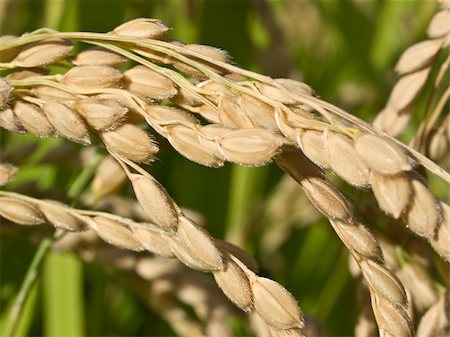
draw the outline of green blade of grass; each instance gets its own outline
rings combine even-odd
[[[82,264],[72,253],[50,253],[45,262],[43,272],[44,336],[51,336],[78,337],[84,335],[83,302],[82,289]]]
[[[39,286],[39,279],[31,287],[28,295],[23,305],[22,312],[20,316],[14,333],[11,337],[22,337],[29,336],[29,331],[34,317],[34,313],[36,305]],[[0,317],[0,336],[6,336],[6,329],[7,321],[14,303],[14,299],[12,299],[3,312]]]
[[[27,300],[29,294],[39,275],[38,271],[40,268],[42,262],[52,243],[52,238],[43,238],[33,258],[27,271],[18,293],[14,300],[14,304],[9,312],[7,321],[5,329],[5,336],[15,336],[18,326],[18,324],[22,317],[24,306]]]
[[[250,210],[261,195],[264,187],[264,182],[267,175],[267,167],[261,167],[257,168],[234,165],[232,168],[231,176],[227,220],[227,229],[226,240],[238,245],[242,247],[244,243],[246,230],[243,227]]]

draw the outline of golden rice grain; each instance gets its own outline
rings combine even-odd
[[[77,96],[74,95],[66,91],[56,88],[48,86],[44,86],[40,85],[35,87],[31,89],[31,92],[37,97],[43,100],[50,101],[73,101],[77,99]]]
[[[435,40],[428,40],[420,42],[410,47],[405,51],[403,53],[397,63],[395,69],[398,73],[403,74],[409,73],[420,69],[429,64],[432,60],[439,52],[443,44],[443,39],[437,39]]]
[[[26,132],[26,130],[21,123],[15,114],[14,114],[12,109],[9,108],[4,110],[0,110],[0,127],[5,129],[11,131],[11,132],[22,133]]]
[[[151,99],[164,99],[173,97],[177,94],[177,90],[171,80],[167,77],[155,71],[141,65],[128,69],[123,75],[124,86],[130,91]]]
[[[26,130],[43,137],[54,136],[55,131],[52,125],[51,125],[42,109],[38,106],[34,104],[27,103],[20,101],[15,101],[13,108],[14,115],[15,114],[20,122]]]
[[[235,262],[228,258],[225,258],[225,268],[220,271],[215,271],[213,274],[217,284],[229,299],[236,305],[243,310],[248,312],[252,310],[253,304],[253,296],[249,279],[245,273]]]
[[[271,160],[282,144],[282,140],[269,131],[261,128],[254,128],[246,129],[241,129],[232,131],[221,138],[219,142],[221,147],[222,153],[227,160],[245,165],[260,165]]]
[[[156,19],[138,18],[137,19],[131,20],[115,28],[113,31],[114,34],[122,36],[127,36],[139,38],[158,38],[169,29],[159,20]]]
[[[424,86],[428,77],[431,68],[427,67],[422,70],[403,76],[396,84],[393,89],[390,96],[388,104],[392,106],[396,111],[400,111],[404,109],[413,102],[420,92]]]
[[[9,164],[1,163],[0,164],[0,186],[2,186],[8,183],[13,178],[16,173],[18,169],[14,166]]]
[[[250,119],[244,111],[240,106],[236,98],[232,96],[228,95],[222,95],[219,101],[218,112],[220,121],[224,126],[232,128],[252,128],[254,125]]]
[[[280,329],[301,328],[303,324],[302,314],[295,299],[284,287],[272,280],[266,278],[254,276],[251,280],[250,279],[254,296],[254,306],[256,311],[266,322],[275,327]]]
[[[146,162],[152,159],[152,158],[158,151],[158,147],[148,133],[134,125],[126,123],[114,130],[103,132],[100,135],[102,140],[109,149],[119,155],[136,162]]]
[[[4,49],[0,51],[0,62],[8,62],[12,60],[18,53],[21,49],[18,47],[11,47],[13,48]],[[15,39],[16,37],[17,36],[9,35],[2,35],[4,36],[0,36],[0,43],[4,43],[9,42]]]
[[[99,198],[109,194],[117,190],[124,185],[127,180],[127,176],[124,170],[120,164],[111,156],[105,156],[100,163],[97,168],[91,186],[91,190],[93,194],[96,198]]]
[[[127,62],[127,58],[123,56],[113,52],[101,47],[92,47],[81,51],[75,55],[72,62],[76,65],[81,66],[79,65],[107,66],[116,68]]]
[[[196,130],[190,127],[187,127],[180,125],[167,127],[167,136],[170,143],[178,152],[190,160],[206,166],[215,167],[223,166],[223,161],[213,154],[204,149],[199,140],[198,134]]]
[[[37,225],[41,224],[45,222],[45,218],[36,206],[30,203],[20,200],[8,197],[0,197],[0,216],[1,216],[13,222],[18,223],[24,225]]]
[[[18,67],[35,67],[54,63],[67,57],[73,47],[71,42],[68,40],[49,40],[45,41],[42,41],[28,45],[20,51],[11,63]]]
[[[274,108],[271,106],[248,94],[240,94],[238,100],[240,107],[250,120],[253,125],[258,126],[271,130],[278,130],[278,128],[274,116]]]
[[[128,176],[132,184],[138,201],[147,217],[154,222],[154,224],[168,231],[175,231],[178,225],[177,209],[175,204],[161,184],[152,178],[138,174],[132,174]]]
[[[374,289],[376,293],[382,296],[391,303],[394,303],[400,305],[406,303],[406,294],[404,289],[399,280],[383,266],[370,260],[366,260],[361,262],[362,266],[362,271],[370,287]]]
[[[187,218],[182,215],[179,219],[177,235],[181,242],[192,257],[207,270],[223,270],[224,266],[221,254],[215,245],[213,240],[205,230],[192,222]]]
[[[427,33],[429,37],[434,38],[440,37],[450,33],[450,24],[449,26],[450,18],[450,10],[446,9],[448,10],[443,10],[437,13],[432,19],[428,27]]]
[[[69,87],[76,89],[89,89],[112,88],[118,87],[121,79],[122,79],[122,74],[114,68],[106,66],[77,66],[72,68],[61,77],[61,82]]]
[[[413,194],[410,179],[405,174],[393,175],[394,176],[380,174],[372,171],[370,181],[373,192],[381,209],[389,215],[397,219],[401,216],[411,201]]]
[[[329,164],[332,170],[349,183],[355,186],[360,186],[362,187],[368,185],[369,181],[369,176],[370,170],[366,164],[355,150],[352,139],[343,135],[333,132],[327,132],[324,138],[325,140],[324,145]]]
[[[328,158],[324,146],[324,136],[323,132],[312,130],[305,129],[299,134],[298,141],[305,155],[312,161],[319,166],[323,168],[328,168],[329,166]]]
[[[90,126],[97,130],[106,130],[113,129],[120,125],[124,121],[128,111],[128,108],[119,103],[116,99],[108,98],[92,97],[94,98],[89,98],[77,100],[74,104],[74,108],[80,113]]]
[[[49,222],[54,226],[62,229],[68,231],[74,231],[76,232],[86,230],[88,226],[79,218],[73,215],[69,212],[70,208],[60,203],[53,202],[48,201],[47,203],[43,203],[39,205],[39,208]]]
[[[86,125],[82,119],[79,114],[74,111],[67,106],[59,102],[52,101],[43,105],[43,110],[49,121],[56,130],[58,132],[70,140],[84,145],[88,145],[91,143],[87,129]]]
[[[368,166],[373,170],[380,173],[391,175],[397,174],[406,171],[411,170],[412,167],[409,158],[403,149],[398,145],[389,139],[388,138],[369,134],[365,134],[355,139],[355,150],[367,166]]]
[[[135,236],[143,246],[147,250],[155,254],[166,257],[173,257],[174,255],[171,248],[169,244],[169,239],[167,233],[160,229],[149,225],[141,224],[138,226],[131,226],[130,230],[131,229]]]
[[[94,229],[101,238],[107,242],[111,244],[120,248],[135,250],[139,251],[143,249],[142,245],[135,237],[133,233],[126,225],[119,222],[115,220],[102,216],[97,216],[93,218],[93,220],[97,226]]]
[[[448,261],[450,261],[450,206],[440,201],[440,206],[442,210],[442,219],[440,223],[434,238],[430,242],[434,249],[442,256]]]
[[[422,236],[429,238],[434,236],[437,226],[441,219],[441,211],[440,206],[433,195],[423,183],[416,179],[412,179],[411,181],[413,193],[412,202],[407,212],[403,217],[404,221],[410,229]]]

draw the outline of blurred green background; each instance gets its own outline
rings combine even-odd
[[[158,18],[172,29],[167,36],[189,43],[200,43],[222,48],[229,52],[235,64],[274,77],[287,77],[304,81],[313,87],[322,98],[370,122],[383,106],[395,81],[393,67],[400,53],[410,45],[425,38],[426,27],[436,8],[435,1],[403,0],[367,0],[286,1],[262,0],[156,0],[152,1],[134,0],[0,0],[0,35],[10,34],[19,35],[43,27],[66,31],[88,31],[105,32],[130,19],[138,17]],[[356,283],[348,272],[347,253],[327,222],[320,218],[308,224],[295,223],[282,245],[268,257],[261,242],[268,229],[278,225],[265,214],[265,205],[283,175],[274,164],[258,168],[248,168],[228,165],[220,169],[205,168],[190,162],[173,151],[163,151],[149,169],[163,184],[180,205],[197,211],[205,216],[207,230],[217,238],[226,238],[238,243],[261,262],[261,273],[283,284],[295,295],[306,315],[314,318],[327,336],[352,336],[358,309],[355,296]],[[145,306],[144,302],[114,276],[95,266],[83,263],[74,255],[50,253],[45,262],[41,277],[29,297],[17,336],[172,336],[172,332],[167,324]],[[34,142],[38,144],[32,155],[22,159],[21,171],[9,190],[31,181],[43,191],[57,185],[62,190],[69,188],[82,169],[77,165],[61,167],[38,162],[48,149],[60,145],[62,140],[37,140],[33,137],[12,135],[0,131],[1,150],[6,151]],[[23,239],[2,238],[0,249],[1,274],[0,299],[0,332],[4,326],[8,311],[37,246]]]

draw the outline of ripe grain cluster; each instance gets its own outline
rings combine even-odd
[[[92,193],[100,200],[128,182],[135,193],[140,220],[104,212],[76,209],[56,201],[39,199],[8,191],[0,191],[0,216],[14,223],[31,226],[47,223],[63,231],[93,233],[112,246],[141,253],[131,254],[132,268],[144,281],[156,282],[158,276],[146,274],[154,264],[174,268],[171,261],[154,257],[176,258],[191,269],[210,272],[227,298],[244,312],[257,314],[272,336],[303,336],[304,318],[296,299],[279,283],[261,276],[253,259],[239,247],[214,238],[171,197],[163,185],[143,168],[158,156],[159,146],[155,134],[166,139],[173,149],[191,161],[210,167],[219,168],[226,162],[254,166],[274,162],[294,179],[314,206],[325,216],[353,258],[355,273],[364,279],[380,336],[415,336],[415,327],[421,336],[432,336],[429,329],[445,330],[448,325],[442,317],[446,296],[429,285],[429,296],[424,296],[420,287],[431,282],[424,273],[422,284],[417,280],[420,270],[397,265],[386,256],[389,245],[364,224],[353,204],[331,181],[329,173],[335,174],[355,188],[372,191],[380,210],[393,219],[400,219],[408,229],[428,242],[434,253],[447,263],[450,259],[450,207],[430,190],[423,169],[450,184],[450,174],[421,153],[422,148],[406,145],[391,137],[401,132],[409,120],[414,102],[424,85],[439,53],[448,50],[450,38],[450,10],[444,6],[433,19],[428,30],[429,39],[409,48],[399,60],[396,69],[402,76],[396,85],[386,106],[375,122],[376,128],[319,98],[311,87],[304,83],[284,78],[274,79],[233,66],[227,52],[209,46],[166,40],[163,34],[169,29],[159,20],[142,18],[127,22],[108,33],[60,32],[44,29],[18,37],[0,36],[0,69],[7,73],[0,81],[0,127],[11,132],[33,134],[40,137],[60,137],[87,146],[100,142],[109,153],[99,165],[92,183]],[[423,125],[422,136],[430,139],[426,154],[435,159],[448,153],[449,116],[434,130],[450,94],[448,88],[436,107],[430,123]],[[0,184],[4,185],[14,177],[18,168],[6,163],[0,163]],[[438,87],[450,63],[448,58],[441,66],[435,82]],[[418,305],[424,316],[422,324],[413,315],[412,305]],[[216,326],[224,313],[218,313],[206,323]],[[58,64],[64,70],[57,74],[49,73],[50,66]],[[215,313],[214,304],[204,301],[211,311]],[[73,44],[82,46],[81,51],[74,53]],[[171,315],[166,318],[177,324]]]

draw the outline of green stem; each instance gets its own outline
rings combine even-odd
[[[39,276],[39,270],[43,261],[47,254],[53,242],[63,236],[66,232],[57,230],[53,236],[44,238],[40,243],[36,252],[27,271],[8,318],[5,331],[5,336],[10,337],[14,336],[19,322],[25,301],[27,298],[33,285]],[[79,196],[82,192],[93,174],[102,157],[97,154],[72,184],[69,189],[68,196],[73,199],[73,205],[75,205]]]
[[[46,254],[51,246],[53,241],[53,237],[48,237],[43,239],[39,245],[37,250],[29,267],[26,274],[12,308],[10,312],[6,326],[5,333],[5,337],[10,337],[14,336],[19,322],[25,301],[29,293],[39,274],[38,271]]]
[[[87,184],[92,177],[98,165],[103,157],[97,154],[91,160],[87,167],[86,166],[69,188],[68,195],[73,201],[71,205],[75,206],[77,202],[79,197],[87,185]]]
[[[226,240],[242,247],[245,243],[245,238],[246,234],[245,227],[245,222],[250,210],[261,196],[268,170],[268,167],[258,167],[258,168],[233,165],[232,170],[227,219],[227,229]]]

